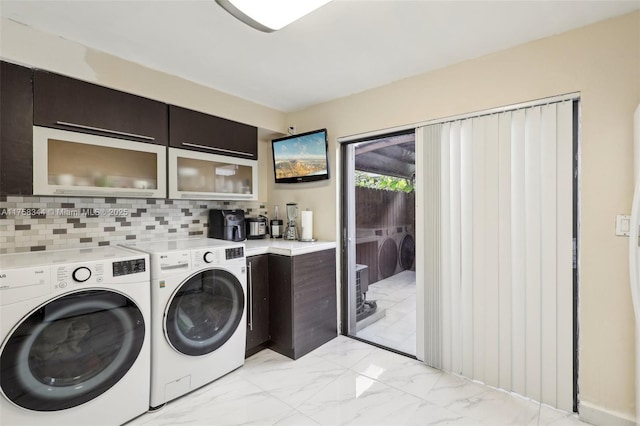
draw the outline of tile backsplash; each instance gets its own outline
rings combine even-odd
[[[208,227],[208,210],[213,208],[242,209],[249,215],[267,214],[265,204],[260,202],[228,201],[207,201],[152,199],[14,196],[0,197],[0,254],[58,249],[112,245],[140,240],[148,240],[175,237],[206,236]]]

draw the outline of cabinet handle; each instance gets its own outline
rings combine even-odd
[[[184,199],[220,200],[251,199],[253,196],[253,194],[245,194],[223,193],[181,193],[180,197]]]
[[[182,142],[181,144],[185,146],[199,148],[214,151],[225,153],[229,153],[246,156],[249,157],[254,157],[254,154],[240,151],[226,149],[220,148],[216,148],[208,146],[186,142]]]
[[[55,189],[52,194],[62,194],[82,196],[92,196],[90,195],[97,196],[122,197],[153,197],[155,192],[149,191],[105,191],[96,190],[68,189]]]
[[[253,300],[252,294],[253,296],[252,285],[252,264],[250,261],[248,264],[248,296],[249,308],[248,312],[249,316],[249,328],[252,332],[253,328],[253,303],[252,298]]]
[[[152,141],[156,139],[153,137],[124,132],[107,129],[90,126],[83,125],[74,123],[60,121],[56,121],[56,124],[71,127],[83,129],[103,132],[112,134],[116,135],[133,137],[141,139],[150,140]]]

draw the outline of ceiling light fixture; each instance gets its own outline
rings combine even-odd
[[[326,4],[332,0],[224,0],[217,0],[215,1],[232,15],[246,24],[264,32],[272,32],[278,30]]]

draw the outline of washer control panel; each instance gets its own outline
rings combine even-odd
[[[214,254],[212,252],[208,251],[204,253],[203,258],[204,262],[207,263],[212,263],[215,258]]]
[[[208,267],[220,265],[229,260],[244,258],[244,247],[240,246],[239,247],[225,248],[216,248],[214,247],[198,249],[192,251],[192,262],[194,268]]]
[[[82,266],[84,267],[79,267],[74,270],[72,274],[72,277],[74,281],[79,282],[84,282],[88,280],[91,276],[91,270],[87,267]]]
[[[192,260],[194,268],[200,268],[206,266],[211,266],[220,264],[221,260],[221,254],[219,249],[203,248],[205,249],[198,249],[192,251]]]
[[[76,284],[76,285],[100,283],[104,281],[105,275],[105,265],[102,261],[98,263],[76,264],[54,266],[53,270],[54,280],[54,290],[61,290],[66,289],[69,285]]]
[[[244,257],[244,248],[242,247],[232,247],[234,248],[229,248],[225,249],[226,255],[226,260],[230,260]]]
[[[146,263],[144,257],[139,259],[134,259],[115,262],[112,263],[113,277],[118,276],[144,272],[146,271]]]

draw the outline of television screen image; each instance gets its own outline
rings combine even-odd
[[[323,129],[273,140],[272,142],[275,179],[276,183],[310,182],[329,178],[328,163],[327,134],[326,129]]]

